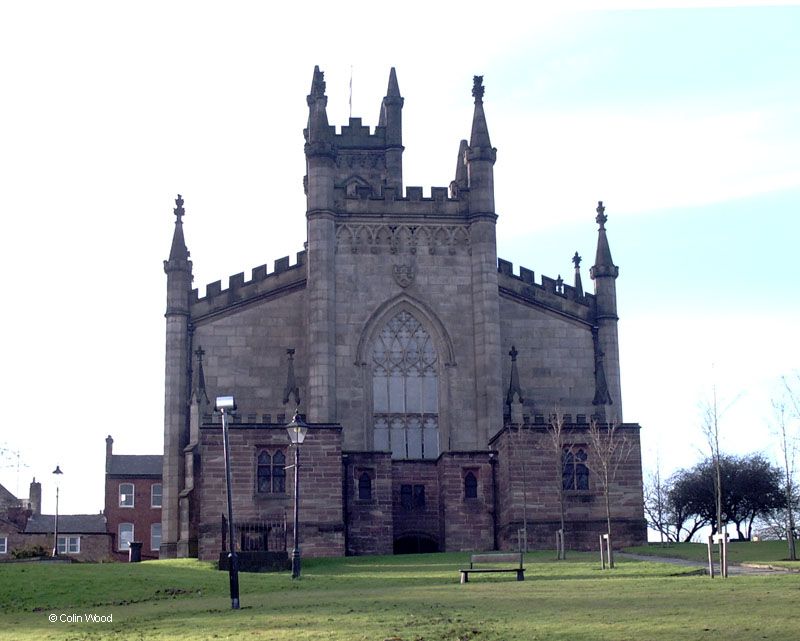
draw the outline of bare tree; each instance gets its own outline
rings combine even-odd
[[[566,444],[564,441],[564,416],[557,407],[551,416],[548,428],[548,432],[551,438],[554,479],[557,487],[560,513],[560,528],[561,534],[558,540],[558,545],[557,556],[558,560],[562,560],[566,559],[565,550],[565,497],[563,477],[564,471],[564,448]]]
[[[789,560],[797,560],[797,554],[795,542],[795,518],[793,509],[796,491],[794,481],[796,446],[796,440],[790,437],[787,426],[787,404],[790,413],[796,420],[800,420],[800,393],[796,392],[787,378],[783,376],[782,380],[785,390],[782,400],[773,401],[773,405],[776,415],[780,448],[783,460],[783,471],[785,475],[786,513],[786,532],[789,556]]]
[[[603,493],[606,514],[609,554],[609,567],[614,568],[613,553],[611,499],[612,485],[615,483],[620,466],[628,460],[634,445],[620,429],[620,425],[617,421],[601,424],[594,416],[590,421],[588,433],[593,452],[585,462],[597,479]]]
[[[649,526],[659,532],[661,545],[663,548],[667,541],[672,541],[671,526],[669,515],[668,494],[669,488],[667,483],[661,476],[660,459],[657,453],[655,470],[650,474],[644,488],[644,507]]]
[[[719,416],[717,400],[716,386],[713,386],[712,403],[707,403],[703,409],[704,413],[702,430],[710,450],[712,462],[714,467],[714,486],[716,509],[716,517],[712,527],[713,532],[720,532],[722,527],[722,483],[720,437]]]

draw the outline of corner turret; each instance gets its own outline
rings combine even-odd
[[[308,406],[309,420],[313,422],[334,422],[336,418],[335,377],[335,296],[334,265],[336,229],[334,219],[336,215],[335,202],[335,184],[337,148],[333,141],[340,141],[342,136],[336,138],[334,129],[328,125],[324,77],[318,66],[315,66],[310,94],[307,99],[309,107],[309,124],[304,133],[306,140],[305,151],[307,162],[306,191],[307,197],[307,270],[308,334],[310,338]]]
[[[467,157],[468,183],[470,191],[470,214],[477,214],[494,213],[494,199],[493,166],[496,160],[496,149],[492,147],[490,139],[483,106],[484,89],[482,76],[474,76],[474,82],[472,92],[474,99],[474,113]]]
[[[608,420],[623,421],[622,413],[619,356],[617,303],[616,298],[616,281],[620,269],[613,263],[605,227],[607,219],[603,202],[598,201],[596,221],[599,226],[595,263],[590,270],[590,276],[595,285],[596,317],[597,338],[595,346],[596,369],[604,374],[607,390],[596,390],[602,400],[604,405],[606,399],[610,406],[605,413]]]
[[[385,128],[386,149],[385,153],[386,163],[386,186],[394,188],[398,194],[402,194],[402,154],[404,149],[402,143],[402,110],[404,103],[404,99],[400,94],[395,68],[391,67],[387,90],[387,95],[383,98],[378,126]]]
[[[169,259],[163,262],[167,278],[166,341],[165,397],[163,479],[162,536],[160,558],[175,558],[178,554],[178,501],[184,478],[183,448],[187,445],[189,437],[188,423],[189,363],[190,340],[189,329],[189,317],[192,275],[192,264],[189,258],[190,254],[185,243],[181,218],[185,215],[183,199],[179,193],[174,211],[176,219]]]
[[[493,430],[503,423],[503,404],[500,325],[500,309],[497,295],[498,283],[496,240],[496,218],[494,200],[493,167],[496,157],[496,150],[491,145],[483,107],[483,76],[474,76],[472,94],[474,98],[474,110],[470,142],[466,153],[469,196],[470,238],[472,261],[472,281],[473,323],[475,335],[477,380],[476,387],[481,393],[477,400],[477,435],[476,445],[486,443]]]

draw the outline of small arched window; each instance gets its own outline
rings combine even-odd
[[[465,499],[476,499],[478,486],[477,479],[475,475],[472,471],[468,471],[464,477],[464,495]]]
[[[364,471],[358,476],[358,499],[362,501],[368,501],[372,500],[372,478],[368,472]]]
[[[286,475],[285,466],[285,456],[281,450],[277,450],[272,454],[268,451],[263,449],[258,452],[257,458],[256,487],[258,494],[281,494],[285,493],[285,479]]]
[[[257,491],[260,493],[267,493],[271,492],[271,465],[272,463],[270,454],[267,451],[263,450],[259,452],[257,460]]]
[[[281,494],[285,493],[285,481],[286,477],[285,464],[286,459],[282,451],[278,450],[273,456],[272,477],[272,492],[276,494]]]

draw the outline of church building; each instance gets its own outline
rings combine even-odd
[[[238,407],[230,426],[233,505],[237,550],[284,550],[286,530],[292,528],[293,453],[285,428],[296,409],[310,427],[301,449],[299,527],[304,556],[430,551],[516,549],[523,538],[530,548],[554,547],[562,516],[567,548],[593,547],[608,527],[599,453],[590,436],[590,425],[622,441],[608,491],[615,545],[645,542],[639,425],[623,422],[617,326],[616,267],[610,254],[604,204],[597,205],[598,245],[590,271],[594,294],[583,290],[580,257],[575,252],[573,284],[543,276],[536,282],[533,271],[497,258],[493,171],[497,152],[490,141],[481,76],[473,79],[474,112],[469,140],[459,142],[455,175],[447,188],[403,186],[402,110],[404,102],[393,68],[374,130],[353,117],[338,130],[327,121],[324,73],[314,68],[305,134],[307,243],[293,263],[287,258],[230,277],[227,289],[218,281],[207,286],[203,298],[192,286],[192,266],[184,235],[184,200],[177,196],[172,247],[164,266],[167,277],[165,406],[161,558],[192,556],[214,560],[227,548],[226,493],[221,423],[213,398],[233,394]]]

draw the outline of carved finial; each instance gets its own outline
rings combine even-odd
[[[576,251],[572,259],[572,261],[575,266],[575,270],[574,285],[575,293],[577,297],[582,298],[584,294],[583,290],[581,277],[580,270],[580,264],[582,260],[580,256],[577,251]]]
[[[174,212],[179,222],[180,222],[183,215],[185,215],[185,211],[183,207],[184,203],[182,197],[179,193],[176,200],[175,198],[176,208],[174,208]]]
[[[596,221],[600,226],[601,231],[605,229],[604,226],[607,220],[607,216],[605,214],[605,208],[602,201],[598,201],[598,206],[596,209],[597,214]]]
[[[559,274],[555,282],[556,292],[559,293],[563,293],[563,283],[564,283],[563,279],[560,274]]]
[[[293,364],[295,349],[293,348],[287,348],[287,381],[284,389],[283,404],[288,404],[291,396],[294,396],[295,405],[299,407],[300,401],[299,387],[296,381]]]
[[[473,85],[472,94],[476,102],[482,102],[484,94],[483,80],[483,76],[477,76],[477,75],[473,77]]]
[[[604,369],[604,353],[600,346],[599,340],[598,329],[593,327],[592,332],[593,343],[595,355],[595,394],[592,403],[595,405],[610,405],[613,403],[608,386]]]
[[[511,373],[508,392],[507,391],[506,402],[512,414],[514,413],[514,409],[515,399],[520,404],[524,403],[521,386],[519,380],[518,366],[516,360],[518,352],[513,344],[509,353],[511,360]]]
[[[194,352],[197,357],[198,364],[195,376],[192,395],[195,402],[206,405],[210,404],[210,400],[207,395],[203,365],[203,357],[205,352],[200,345]]]
[[[320,67],[315,65],[312,83],[311,94],[312,97],[320,97],[324,96],[326,88],[326,84],[324,80],[324,73],[318,68]]]

